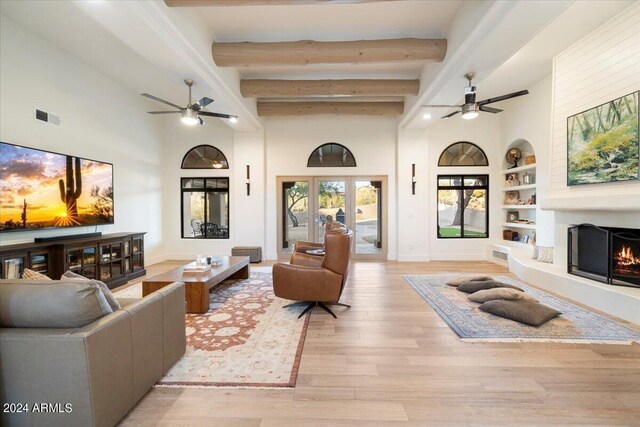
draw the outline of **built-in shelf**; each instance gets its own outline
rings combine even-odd
[[[536,184],[530,184],[526,185],[522,185],[518,186],[506,187],[502,189],[503,192],[512,191],[526,190],[530,189],[534,189],[536,188]]]
[[[504,199],[501,206],[502,214],[501,225],[504,242],[509,242],[516,246],[523,246],[535,241],[536,231],[536,222],[537,204],[505,204],[508,195],[509,202],[516,202],[508,192],[513,192],[517,194],[517,198],[520,203],[536,202],[534,195],[536,195],[536,163],[526,164],[516,167],[511,167],[505,157],[502,166],[502,173],[504,181],[502,191]],[[529,142],[523,139],[516,139],[506,149],[517,148],[521,151],[523,160],[529,156],[534,156],[533,148]],[[532,223],[506,222],[515,219],[532,221]],[[518,183],[524,185],[506,186],[513,183]],[[524,237],[527,243],[520,242]],[[533,182],[525,184],[524,181]],[[512,240],[515,236],[516,240]]]
[[[535,169],[536,168],[536,164],[535,163],[533,164],[525,165],[514,168],[506,169],[501,172],[503,174],[515,173],[524,172]]]
[[[532,210],[536,209],[537,206],[535,205],[502,205],[502,208],[505,209],[516,210],[525,209]]]
[[[516,223],[506,222],[501,225],[504,227],[511,228],[530,229],[536,229],[536,225],[534,224]]]

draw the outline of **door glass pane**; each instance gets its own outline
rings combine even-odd
[[[319,231],[318,233],[319,241],[324,243],[324,237],[326,229],[326,225],[328,221],[336,221],[346,225],[346,202],[345,181],[320,181],[318,187],[318,210],[317,215]]]
[[[299,181],[297,182],[283,182],[283,204],[282,209],[283,215],[282,222],[283,222],[282,253],[285,254],[292,253],[294,245],[296,241],[310,241],[309,232],[309,181]]]
[[[202,228],[205,221],[204,214],[205,192],[183,192],[183,226],[182,235],[185,237],[203,238]]]
[[[355,181],[355,204],[356,214],[355,237],[355,250],[357,254],[378,254],[382,253],[382,232],[381,228],[382,224],[381,218],[382,210],[381,185],[381,181]]]
[[[207,192],[207,218],[205,227],[203,227],[206,238],[229,238],[229,225],[228,192]]]
[[[438,237],[461,237],[461,229],[462,209],[463,207],[461,203],[462,199],[462,190],[445,190],[438,190]]]
[[[487,237],[486,199],[486,190],[465,190],[464,231],[464,237]]]

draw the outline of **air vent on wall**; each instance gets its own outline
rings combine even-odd
[[[60,126],[61,122],[61,120],[59,116],[49,113],[39,109],[35,109],[35,117],[36,119],[56,126]]]
[[[503,261],[508,261],[508,255],[507,253],[496,250],[493,250],[493,257],[496,259]]]

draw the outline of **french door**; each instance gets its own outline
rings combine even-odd
[[[288,259],[292,253],[296,241],[303,241],[323,243],[327,222],[334,221],[342,223],[354,232],[354,243],[351,249],[351,257],[358,259],[386,259],[386,208],[386,177],[339,177],[331,176],[301,177],[279,177],[277,181],[278,189],[278,253],[280,258]]]

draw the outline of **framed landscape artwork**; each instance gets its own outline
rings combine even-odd
[[[638,110],[639,92],[635,92],[567,118],[567,185],[571,186],[575,185],[634,180],[640,179],[639,114]]]

